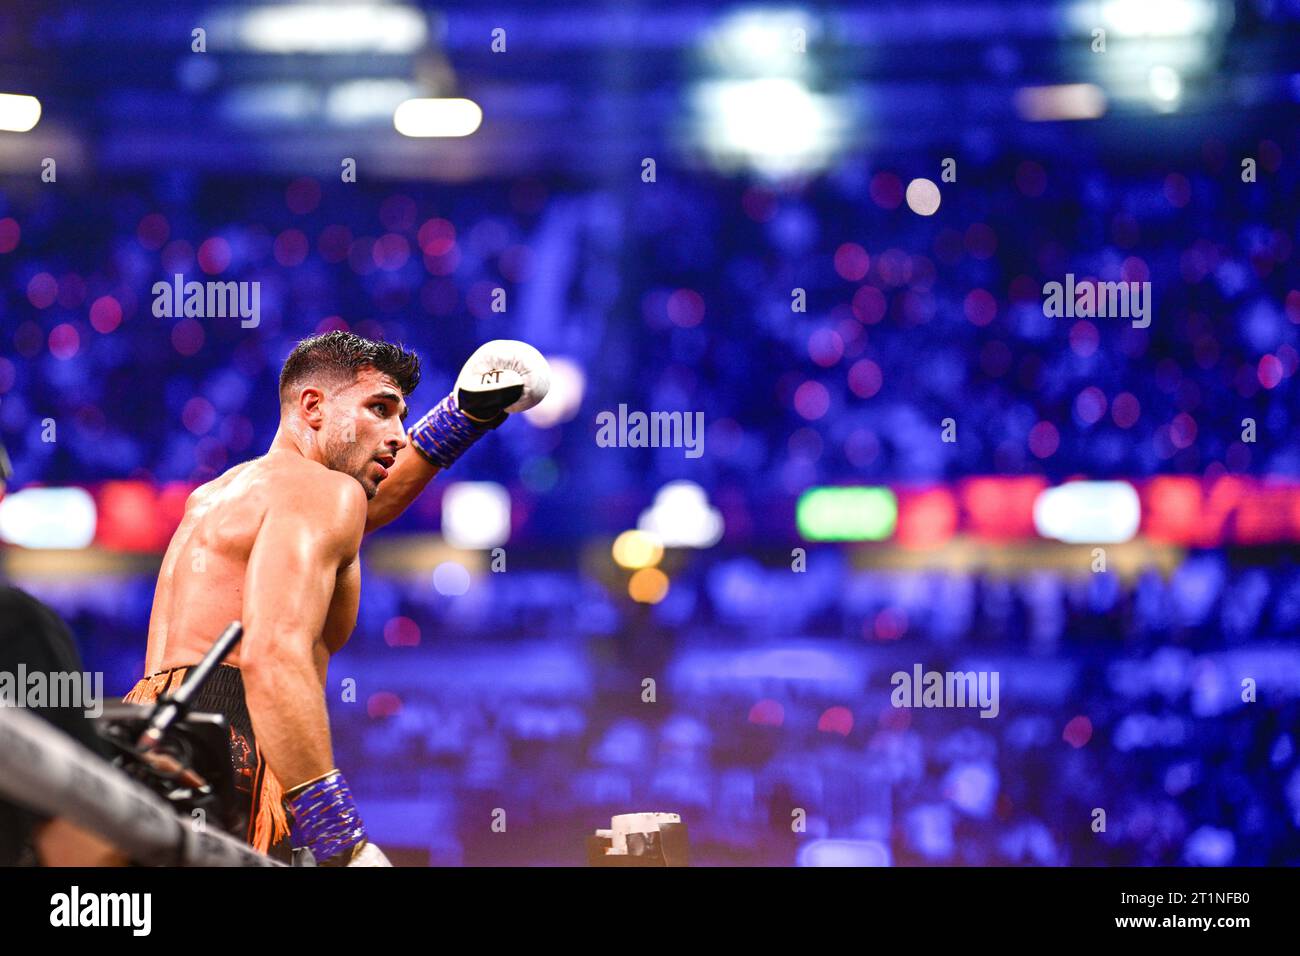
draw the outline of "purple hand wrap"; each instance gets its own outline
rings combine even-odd
[[[482,423],[476,423],[458,408],[453,393],[449,395],[416,422],[408,431],[411,444],[416,448],[432,463],[446,469],[488,430]]]
[[[349,788],[341,772],[335,769],[325,777],[307,785],[286,799],[292,823],[291,827],[294,846],[309,848],[318,865],[342,854],[346,855],[365,839],[366,834]]]

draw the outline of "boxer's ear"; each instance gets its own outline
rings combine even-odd
[[[298,398],[298,409],[308,424],[319,428],[323,423],[325,398],[324,393],[321,389],[314,386],[306,386],[300,390]]]

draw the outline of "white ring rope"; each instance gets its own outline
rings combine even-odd
[[[284,866],[210,825],[196,830],[160,797],[43,720],[18,708],[0,705],[0,794],[39,813],[62,817],[109,840],[137,863],[165,866]]]

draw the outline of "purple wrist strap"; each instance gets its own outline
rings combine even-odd
[[[475,442],[485,433],[485,428],[471,419],[459,409],[454,399],[454,394],[450,394],[410,427],[408,434],[411,442],[428,460],[444,469],[448,468]]]
[[[336,770],[321,780],[312,783],[287,801],[292,822],[293,845],[309,848],[318,864],[347,852],[365,839],[365,831],[349,788],[341,772]]]

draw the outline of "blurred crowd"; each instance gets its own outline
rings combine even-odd
[[[732,523],[719,549],[681,559],[661,604],[638,606],[578,560],[585,542],[622,531],[665,481],[689,477],[718,501],[789,499],[815,483],[952,480],[974,474],[1121,477],[1179,474],[1300,475],[1291,380],[1300,361],[1295,255],[1297,133],[1242,145],[1206,139],[1176,168],[1100,168],[1092,155],[1031,159],[958,152],[955,183],[909,159],[776,188],[662,170],[659,182],[593,186],[528,180],[448,187],[232,180],[177,173],[81,195],[70,189],[0,194],[0,427],[15,463],[15,482],[202,481],[266,448],[276,426],[275,384],[281,361],[299,337],[337,327],[414,345],[427,363],[414,411],[435,403],[475,345],[494,337],[522,338],[571,363],[572,419],[500,431],[456,466],[457,477],[499,480],[510,488],[522,550],[504,575],[483,574],[456,597],[424,577],[367,574],[356,638],[332,665],[329,692],[336,747],[378,840],[431,862],[577,862],[585,835],[628,809],[682,812],[701,862],[792,863],[819,838],[852,840],[854,861],[899,864],[1299,864],[1300,573],[1290,553],[1195,552],[1170,575],[857,570],[840,549],[815,549],[803,574],[766,559],[801,542],[756,539]],[[61,611],[109,689],[124,692],[141,673],[153,577],[20,581]],[[623,404],[645,411],[703,411],[708,425],[702,459],[671,449],[603,449],[593,441],[595,413]],[[918,663],[932,669],[1000,673],[1001,713],[892,708],[889,675]],[[1042,287],[1067,275],[1153,283],[1153,321],[1046,318]],[[180,272],[187,278],[261,282],[260,321],[154,317],[150,288]],[[932,218],[910,212],[903,191],[914,175],[937,180],[943,203]],[[435,526],[437,508],[417,506],[397,529]],[[491,831],[493,808],[508,812],[510,840]],[[1241,181],[1242,151],[1258,159],[1258,181]],[[939,440],[950,417],[958,440]]]
[[[356,637],[331,665],[328,692],[335,746],[377,835],[422,863],[578,862],[584,835],[629,808],[681,812],[701,861],[789,865],[818,838],[854,841],[857,862],[905,864],[1291,864],[1300,863],[1300,761],[1295,734],[1300,711],[1300,650],[1291,638],[1300,609],[1300,568],[1283,560],[1236,566],[1216,551],[1195,554],[1167,580],[1154,572],[1126,582],[1114,574],[893,572],[855,570],[834,550],[811,553],[808,572],[761,565],[745,554],[698,556],[679,567],[666,600],[647,607],[582,574],[527,566],[477,577],[463,596],[439,595],[428,578],[369,575]],[[31,587],[64,613],[110,693],[128,688],[141,669],[151,579],[95,585],[49,582]],[[998,673],[998,716],[984,719],[975,708],[909,709],[891,705],[892,674],[917,666],[936,671]],[[507,841],[490,829],[496,807],[508,813]]]
[[[1178,168],[1099,169],[1094,157],[959,159],[952,184],[931,168],[846,166],[829,176],[780,189],[696,175],[594,190],[538,181],[399,189],[315,180],[234,182],[179,173],[90,195],[0,196],[0,262],[14,262],[0,296],[5,348],[0,364],[0,426],[15,455],[19,481],[68,483],[134,476],[160,481],[204,479],[266,447],[277,423],[274,385],[281,361],[299,337],[336,326],[411,344],[425,357],[426,381],[412,402],[417,410],[436,402],[473,346],[493,337],[522,338],[571,363],[556,391],[575,399],[571,421],[510,430],[462,470],[511,483],[514,494],[557,518],[546,534],[600,531],[588,501],[642,493],[679,476],[753,495],[793,495],[814,483],[938,479],[985,473],[1141,477],[1159,473],[1300,475],[1288,387],[1299,361],[1300,301],[1293,263],[1297,181],[1283,171],[1296,134],[1244,145],[1206,139]],[[596,413],[622,405],[644,411],[703,411],[707,427],[703,458],[687,458],[680,449],[602,449],[593,440]],[[261,316],[255,328],[235,318],[155,318],[150,289],[174,277],[261,282]],[[1046,318],[1042,287],[1066,278],[1153,283],[1150,327],[1121,318]],[[935,216],[914,215],[902,197],[909,177],[938,179],[943,202]],[[1240,152],[1258,160],[1258,181],[1241,182]],[[957,441],[939,440],[946,418]]]

